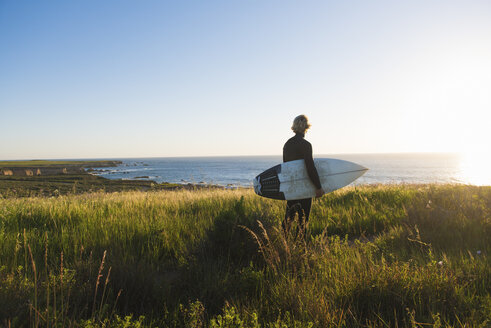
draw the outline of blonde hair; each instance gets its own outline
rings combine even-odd
[[[299,115],[294,119],[293,124],[291,128],[295,133],[303,133],[312,126],[308,123],[308,119],[307,116],[303,115]]]

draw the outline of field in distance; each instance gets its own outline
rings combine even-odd
[[[0,161],[0,168],[23,167],[28,167],[33,168],[55,166],[66,166],[89,167],[108,167],[115,166],[122,163],[121,161],[100,160],[94,161],[84,161],[68,160],[64,161],[56,160],[51,161],[49,160],[23,160],[21,161]]]
[[[55,196],[67,194],[78,194],[88,192],[101,191],[112,192],[134,190],[139,190],[143,191],[156,190],[185,188],[190,189],[207,188],[213,186],[205,186],[183,185],[163,182],[159,183],[149,180],[112,180],[90,174],[86,169],[117,166],[121,161],[55,161],[35,160],[33,161],[0,161],[0,197],[51,196]]]

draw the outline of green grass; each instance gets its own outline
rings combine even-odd
[[[171,183],[157,183],[153,181],[145,180],[124,180],[118,179],[112,180],[86,173],[78,174],[65,174],[32,176],[4,176],[0,175],[0,198],[39,196],[55,196],[71,194],[77,194],[98,191],[113,192],[137,190],[157,190],[181,188],[185,186]]]
[[[279,228],[284,212],[284,202],[259,198],[251,190],[141,191],[109,193],[99,192],[51,197],[0,198],[0,323],[13,326],[158,327],[469,327],[486,327],[490,325],[491,309],[491,188],[456,185],[402,185],[398,186],[372,186],[344,188],[315,201],[305,241],[281,234]]]

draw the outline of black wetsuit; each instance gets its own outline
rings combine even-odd
[[[298,133],[293,137],[291,138],[285,143],[283,150],[283,162],[287,162],[295,160],[304,159],[308,175],[316,188],[321,189],[322,188],[318,174],[313,161],[312,148],[311,144],[304,139],[304,134]],[[286,225],[298,214],[300,228],[305,232],[305,228],[309,218],[312,201],[311,197],[306,199],[292,200],[287,201],[285,219],[283,222],[283,227],[286,231]]]

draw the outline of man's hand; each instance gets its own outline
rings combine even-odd
[[[316,189],[315,194],[316,194],[315,197],[318,198],[322,197],[325,193],[325,192],[321,187],[320,189]]]

